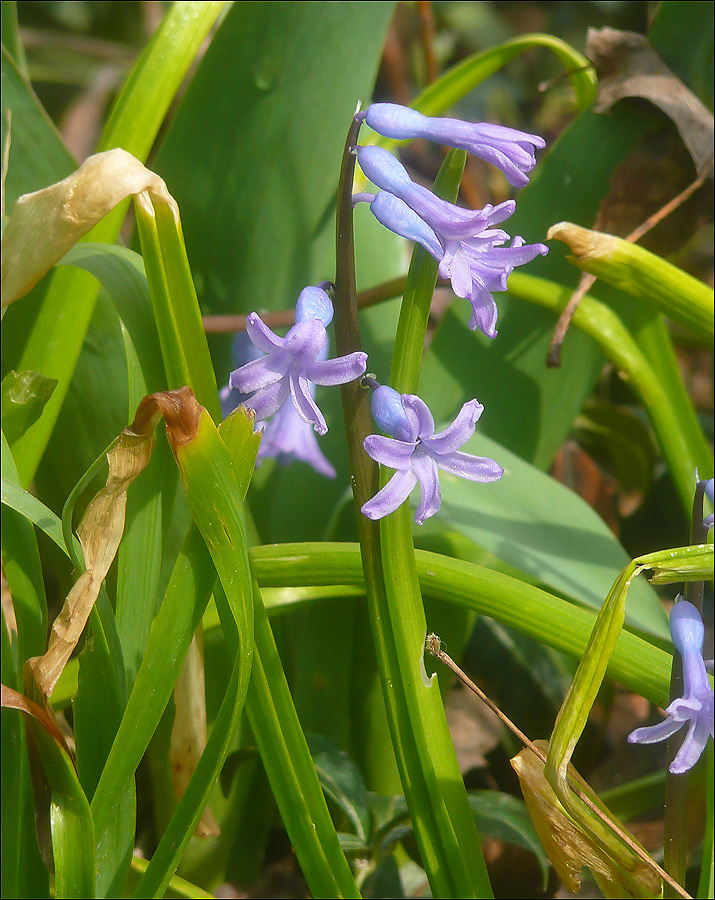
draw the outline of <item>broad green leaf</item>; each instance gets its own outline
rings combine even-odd
[[[713,4],[703,3],[682,5],[672,0],[664,0],[657,9],[649,31],[649,38],[664,61],[699,97],[712,111],[714,98],[713,79],[713,43],[711,39],[713,28]]]
[[[3,113],[1,122],[2,146],[6,146],[10,134],[10,154],[5,189],[6,211],[9,215],[19,195],[43,188],[65,177],[76,167],[76,163],[65,146],[57,130],[42,107],[30,85],[20,73],[14,61],[3,46],[2,53]],[[4,110],[10,110],[12,115],[10,130]]]
[[[13,59],[25,78],[27,78],[27,65],[23,46],[19,34],[17,15],[17,3],[13,0],[8,0],[2,3],[2,41],[9,54]]]
[[[155,162],[156,170],[165,178],[182,211],[187,248],[202,305],[206,311],[249,311],[257,307],[272,309],[290,306],[304,286],[332,276],[331,254],[317,261],[313,241],[331,210],[345,135],[358,101],[370,95],[385,33],[395,5],[391,2],[362,4],[252,2],[233,4],[215,36],[171,126]]]
[[[439,474],[442,496],[441,516],[453,527],[461,531],[476,543],[555,590],[594,608],[600,608],[618,572],[628,561],[627,555],[610,530],[593,509],[575,493],[482,434],[478,431],[464,447],[467,452],[496,460],[506,472],[500,481],[484,485],[467,481],[446,473]],[[628,623],[650,634],[668,638],[667,617],[655,593],[645,584],[634,588],[629,598]]]
[[[21,717],[11,710],[2,711],[2,725],[0,767],[2,789],[0,795],[3,850],[3,864],[0,870],[0,891],[3,897],[13,898],[49,896],[49,875],[39,852],[35,824],[35,815],[25,725]],[[17,654],[11,645],[10,632],[3,607],[1,620],[2,664],[2,684],[16,690],[21,689],[21,667],[17,663]],[[9,526],[3,525],[3,564],[6,570],[10,556],[6,554],[5,537]],[[16,512],[18,521],[31,528]],[[3,508],[3,521],[6,513],[11,511]]]
[[[614,474],[624,492],[634,491],[645,495],[651,486],[655,452],[652,438],[646,425],[633,408],[592,400],[586,405],[574,424],[574,434],[580,444],[595,460],[604,465]]]

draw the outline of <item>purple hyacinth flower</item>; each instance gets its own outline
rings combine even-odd
[[[495,337],[498,312],[492,291],[506,291],[508,275],[517,267],[547,253],[549,248],[542,244],[526,245],[521,237],[515,237],[510,246],[502,246],[510,239],[507,232],[495,227],[514,213],[515,201],[507,201],[496,206],[489,205],[478,211],[465,210],[439,198],[426,188],[413,182],[400,162],[384,149],[375,146],[357,147],[358,161],[365,174],[381,191],[376,195],[365,193],[355,195],[354,202],[367,201],[377,220],[390,230],[422,245],[439,263],[439,276],[450,280],[455,295],[470,300],[473,312],[468,326],[473,329],[479,328],[486,336]]]
[[[255,312],[247,316],[246,331],[253,344],[266,355],[243,366],[231,373],[229,382],[231,387],[251,396],[245,401],[245,405],[255,411],[257,421],[265,420],[278,411],[289,396],[299,416],[312,425],[317,433],[321,435],[327,433],[327,424],[311,393],[310,383],[321,385],[338,385],[354,380],[365,372],[367,356],[363,351],[328,360],[321,360],[319,356],[327,338],[326,327],[331,322],[333,311],[332,304],[326,292],[318,287],[308,287],[302,291],[296,306],[296,322],[284,339],[272,332]]]
[[[708,737],[713,737],[713,691],[710,686],[702,653],[704,630],[702,619],[697,609],[687,601],[680,599],[673,608],[670,615],[670,628],[673,642],[681,656],[683,665],[684,696],[674,700],[666,709],[667,719],[656,725],[636,729],[627,737],[630,743],[653,743],[666,740],[687,724],[688,728],[685,738],[669,769],[673,774],[680,774],[690,769],[699,759],[706,745]]]
[[[374,520],[382,518],[397,509],[409,496],[415,485],[419,482],[421,495],[415,518],[416,523],[420,525],[439,510],[441,503],[438,469],[475,481],[486,483],[500,479],[504,471],[494,460],[475,456],[458,450],[471,436],[484,407],[475,400],[465,403],[455,419],[445,430],[435,435],[434,420],[426,404],[416,395],[400,394],[388,386],[380,386],[373,392],[372,403],[373,416],[378,425],[392,437],[369,435],[364,442],[365,450],[373,460],[397,471],[386,485],[362,507],[363,514]]]
[[[528,183],[527,173],[533,169],[536,163],[534,148],[544,149],[546,143],[543,138],[506,127],[484,123],[472,123],[450,118],[433,118],[425,116],[407,107],[389,103],[376,103],[368,108],[365,118],[367,124],[381,135],[396,139],[424,138],[465,150],[494,165],[502,171],[513,186],[522,187]]]
[[[313,429],[298,413],[293,403],[285,403],[264,427],[261,443],[258,452],[258,461],[275,456],[280,465],[287,465],[296,460],[307,463],[318,473],[332,479],[336,477],[335,469],[321,451]],[[313,393],[313,385],[309,383],[309,390]]]
[[[264,354],[255,347],[245,332],[238,332],[234,337],[231,349],[231,355],[234,365],[239,367],[251,361],[261,358]],[[225,418],[239,406],[247,400],[248,395],[232,387],[230,383],[219,389],[219,398],[221,407],[222,417]]]

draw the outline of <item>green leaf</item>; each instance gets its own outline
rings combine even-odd
[[[358,100],[370,95],[380,59],[384,35],[394,9],[393,2],[340,5],[328,2],[277,4],[270,2],[234,3],[211,44],[157,155],[156,170],[166,179],[182,211],[187,248],[202,305],[210,312],[281,308],[291,304],[305,285],[332,276],[332,242],[330,233],[317,249],[314,238],[329,221],[345,135]],[[315,179],[315,172],[334,173],[334,177]],[[266,166],[266,158],[276,159],[276,165]]]
[[[236,441],[231,455],[206,410],[199,406],[189,389],[163,397],[162,413],[166,415],[170,442],[177,461],[195,522],[209,550],[222,586],[216,597],[225,638],[233,659],[230,678],[210,735],[191,779],[161,839],[150,864],[135,892],[135,896],[161,896],[179,861],[204,809],[227,754],[239,723],[248,687],[253,655],[253,591],[247,553],[243,497],[254,466],[259,440],[253,432],[253,420],[241,409],[236,411],[227,430]]]
[[[536,856],[542,874],[544,890],[548,879],[549,867],[548,858],[534,829],[523,801],[503,792],[482,790],[469,792],[470,805],[475,816],[480,833],[487,835],[528,850]]]
[[[615,236],[585,229],[568,222],[560,222],[549,229],[548,238],[564,241],[574,253],[568,260],[580,268],[656,309],[700,337],[712,343],[714,330],[713,313],[713,291],[707,285],[653,253],[631,242]]]
[[[318,734],[307,734],[306,738],[323,789],[348,817],[355,830],[356,835],[363,843],[367,841],[370,830],[370,815],[366,788],[360,772],[348,754],[327,738]]]
[[[581,659],[596,620],[594,613],[513,577],[471,563],[418,549],[415,555],[421,588],[424,594],[462,605],[492,618],[576,659]],[[251,550],[252,567],[260,584],[269,587],[311,584],[364,584],[364,577],[357,543],[297,543],[258,547]],[[619,636],[608,669],[608,676],[660,706],[668,704],[672,655],[624,630]],[[682,560],[686,555],[681,549],[677,556]]]
[[[2,396],[2,423],[3,431],[9,443],[13,443],[41,414],[57,383],[55,379],[46,378],[38,372],[25,372],[17,373],[11,370],[3,379],[0,389]]]
[[[441,473],[442,506],[440,513],[444,520],[479,545],[548,586],[589,606],[599,609],[617,573],[628,561],[628,557],[613,534],[596,512],[575,493],[478,432],[463,446],[467,452],[496,460],[506,472],[500,481],[486,485],[465,481],[447,473]],[[645,584],[634,589],[630,598],[628,620],[630,624],[650,634],[668,638],[667,618],[655,593]]]
[[[649,39],[665,62],[699,97],[712,111],[714,99],[713,76],[713,43],[711,38],[713,30],[713,5],[707,3],[689,4],[684,7],[673,0],[667,0],[659,4],[649,30]]]
[[[40,189],[65,177],[76,167],[76,162],[66,148],[57,130],[44,110],[28,82],[20,72],[4,46],[2,52],[3,113],[1,122],[2,146],[5,147],[10,135],[10,151],[5,189],[6,211],[10,213],[18,197],[23,194]],[[4,110],[9,110],[12,116],[10,129]]]
[[[170,105],[195,55],[222,7],[219,3],[183,2],[172,5],[118,98],[100,144],[100,149],[121,146],[141,160],[145,159]],[[58,380],[57,388],[41,417],[18,443],[22,460],[21,475],[25,484],[31,479],[43,454],[71,381],[95,306],[98,292],[96,282],[83,272],[63,269],[54,274],[39,310],[32,321],[23,323],[21,334],[23,369],[39,371]],[[121,204],[90,233],[89,240],[113,242],[118,234],[127,207]],[[34,187],[42,187],[63,177],[75,164],[67,161],[66,150],[61,174],[48,177]],[[48,141],[46,131],[38,136],[37,144],[41,146]],[[65,315],[68,297],[72,304],[72,315]],[[33,162],[36,154],[29,152],[28,157]]]
[[[564,67],[575,90],[578,108],[582,109],[590,105],[595,96],[597,79],[588,59],[564,41],[552,35],[535,33],[522,35],[473,55],[464,60],[437,79],[422,92],[411,106],[426,115],[434,116],[443,114],[465,96],[475,87],[525,50],[541,47],[552,50]]]
[[[0,794],[3,847],[3,864],[0,870],[0,890],[3,897],[12,898],[49,896],[49,881],[47,869],[39,852],[35,824],[35,815],[25,725],[20,716],[10,709],[2,713],[0,768],[2,789]],[[2,642],[2,684],[17,690],[21,687],[21,676],[10,640],[10,632],[3,607],[0,638]],[[3,544],[7,530],[3,526]],[[4,545],[3,562],[7,565]]]

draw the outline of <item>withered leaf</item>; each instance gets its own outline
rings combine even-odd
[[[657,106],[674,122],[693,160],[698,176],[706,172],[713,159],[713,140],[715,132],[713,116],[707,108],[665,64],[655,52],[644,35],[608,28],[588,30],[587,54],[596,67],[599,77],[595,108],[597,112],[605,112],[617,101],[626,97],[643,98]]]

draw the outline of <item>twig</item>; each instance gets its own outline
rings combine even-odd
[[[596,276],[583,272],[578,286],[558,320],[548,350],[546,364],[548,368],[558,368],[561,364],[561,348],[572,318],[581,300],[590,289],[596,280]],[[711,175],[713,170],[713,159],[699,177],[693,181],[690,185],[664,205],[623,239],[634,244],[697,191]]]
[[[422,28],[422,39],[425,61],[427,82],[430,83],[437,79],[438,73],[438,65],[434,49],[435,23],[431,0],[418,0],[417,6]]]
[[[404,289],[405,283],[405,276],[400,276],[396,278],[357,294],[357,300],[358,308],[363,309],[400,295]],[[205,333],[229,333],[245,331],[246,315],[218,315],[202,317]],[[294,309],[266,313],[261,319],[272,329],[291,326],[294,322]]]

